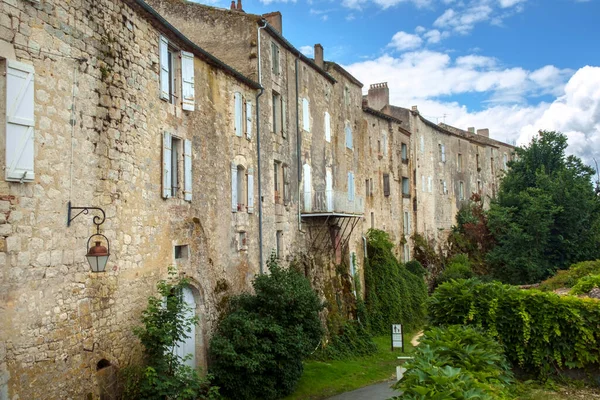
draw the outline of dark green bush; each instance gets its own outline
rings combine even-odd
[[[474,280],[459,280],[441,284],[432,295],[429,302],[429,320],[435,325],[469,324],[482,328],[504,345],[508,359],[528,372],[544,375],[548,373],[555,367],[582,367],[600,362],[600,330],[596,328],[600,325],[600,303],[593,299],[582,299],[571,296],[560,296],[535,290],[521,290],[516,287],[497,283],[484,283]]]
[[[319,360],[340,360],[355,357],[365,356],[373,354],[377,351],[377,346],[372,339],[371,335],[359,321],[347,320],[338,333],[333,335],[325,345],[311,356],[312,359]]]
[[[541,283],[539,288],[542,290],[554,290],[560,288],[570,288],[574,286],[580,278],[582,278],[587,275],[600,274],[600,260],[594,261],[586,261],[575,264],[571,266],[566,270],[560,270],[552,277]]]
[[[426,273],[426,271],[419,261],[415,260],[411,260],[405,264],[406,269],[410,272],[420,277],[424,277]]]
[[[399,263],[392,251],[393,245],[389,239],[388,234],[382,231],[370,229],[367,234],[367,248],[368,258],[366,259],[364,272],[365,280],[365,303],[370,330],[375,334],[389,333],[392,323],[402,323],[407,332],[413,331],[423,325],[425,318],[425,304],[427,297],[427,289],[423,278],[412,273]]]
[[[438,285],[451,280],[456,279],[468,279],[473,277],[474,275],[467,255],[463,254],[459,254],[452,257],[448,262],[448,264],[442,272],[437,278],[436,283]]]
[[[223,393],[233,399],[277,399],[293,392],[303,371],[302,360],[316,348],[324,332],[319,317],[319,312],[323,307],[308,281],[301,273],[294,269],[282,269],[272,258],[269,263],[270,274],[260,275],[256,277],[253,283],[255,295],[245,294],[232,298],[226,315],[222,318],[210,343],[211,371]]]
[[[513,381],[513,376],[503,352],[503,348],[494,340],[474,328],[454,325],[444,328],[433,328],[426,331],[415,352],[413,360],[405,364],[407,371],[403,379],[394,386],[404,393],[399,399],[498,399],[505,398]]]

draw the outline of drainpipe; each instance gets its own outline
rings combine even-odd
[[[298,93],[299,95],[298,72],[298,64],[300,53],[299,53],[295,60],[295,81],[296,103],[296,123],[297,145],[297,151],[298,173],[298,228],[300,232],[305,232],[302,230],[301,213],[301,201],[304,201],[301,197],[302,166],[301,157],[301,135],[299,127],[299,100]]]
[[[262,95],[264,91],[262,84],[261,67],[261,34],[260,30],[263,29],[267,26],[267,22],[263,20],[264,24],[263,26],[259,26],[257,30],[258,56],[257,58],[258,62],[258,81],[260,88],[256,96],[256,110],[257,132],[257,158],[258,168],[257,166],[258,180],[259,208],[259,273],[264,274],[263,267],[264,262],[263,255],[263,207],[261,163],[260,130],[260,106],[259,99]]]

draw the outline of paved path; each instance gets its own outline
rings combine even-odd
[[[393,381],[389,381],[365,387],[349,392],[344,393],[330,398],[327,400],[386,400],[394,396],[400,395],[400,392],[394,390],[389,387],[395,382]]]

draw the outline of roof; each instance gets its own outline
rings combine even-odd
[[[349,80],[360,88],[362,88],[364,85],[359,81],[351,74],[338,64],[334,62],[328,61],[324,63],[326,64],[324,65],[328,68],[326,69],[332,68],[336,70]]]
[[[193,53],[210,65],[222,70],[227,74],[255,89],[261,88],[260,84],[247,77],[205,50],[198,46],[172,25],[147,3],[143,0],[128,0],[142,9],[155,21],[164,29],[169,31]]]
[[[380,118],[385,119],[392,122],[396,122],[396,123],[400,124],[403,122],[399,119],[384,113],[376,110],[367,106],[363,106],[363,108],[362,108],[364,112],[368,113]]]
[[[258,24],[264,23],[266,24],[265,29],[268,33],[272,35],[280,44],[286,48],[291,52],[296,54],[300,60],[301,60],[312,68],[327,79],[332,83],[336,83],[335,79],[323,69],[318,66],[312,59],[306,56],[299,50],[295,47],[288,41],[272,26],[263,18]]]

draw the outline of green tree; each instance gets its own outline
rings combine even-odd
[[[492,202],[488,215],[488,225],[497,245],[486,255],[497,277],[508,283],[532,283],[544,279],[557,269],[564,269],[576,262],[598,258],[600,254],[600,201],[594,190],[591,178],[595,172],[575,156],[566,156],[567,138],[562,133],[541,131],[539,135],[526,147],[516,149],[516,160],[509,162],[509,169],[502,181],[498,197]]]

